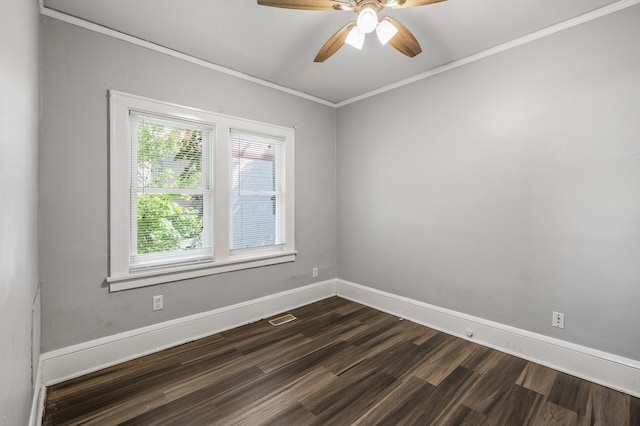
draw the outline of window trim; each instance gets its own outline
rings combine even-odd
[[[294,166],[294,129],[221,114],[129,94],[109,89],[109,161],[109,274],[106,279],[112,292],[163,283],[233,271],[294,261],[297,253],[295,249]],[[209,157],[212,183],[211,187],[212,209],[213,260],[204,262],[131,271],[129,263],[130,220],[129,163],[131,156],[131,148],[129,138],[129,114],[131,110],[181,120],[191,121],[215,128]],[[284,241],[282,245],[244,253],[231,253],[229,237],[229,172],[231,165],[231,129],[270,135],[283,140],[284,209],[283,213],[285,220]]]

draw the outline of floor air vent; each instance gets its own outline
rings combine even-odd
[[[270,320],[269,319],[269,323],[274,326],[278,326],[288,322],[296,320],[297,318],[291,314],[286,314],[286,315]]]

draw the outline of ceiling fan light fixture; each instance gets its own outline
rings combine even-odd
[[[441,2],[446,0],[257,0],[258,5],[290,9],[315,10],[322,11],[351,10],[358,15],[356,21],[348,22],[329,38],[315,56],[314,62],[324,62],[346,44],[362,50],[367,35],[375,30],[382,45],[389,44],[400,53],[412,58],[421,53],[422,49],[418,41],[408,28],[389,16],[385,16],[381,19],[378,14],[387,7],[398,8],[411,8]]]
[[[354,26],[350,31],[347,36],[345,40],[346,43],[360,50],[363,47],[365,39],[365,33],[360,30],[358,26]]]
[[[397,34],[398,30],[393,24],[386,20],[382,20],[376,28],[376,33],[381,44],[385,45]]]
[[[360,12],[357,19],[357,25],[360,30],[364,33],[369,33],[373,31],[377,27],[378,23],[378,17],[376,12],[373,8],[369,7],[364,7]]]

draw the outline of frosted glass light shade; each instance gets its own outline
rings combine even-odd
[[[382,20],[376,28],[376,33],[378,38],[382,45],[386,45],[396,34],[398,30],[393,24],[386,20]]]
[[[360,30],[358,26],[356,26],[351,29],[345,40],[346,43],[358,49],[362,49],[365,39],[365,33]]]
[[[378,24],[378,17],[376,12],[370,7],[366,7],[360,11],[357,20],[357,25],[360,30],[364,33],[370,33],[375,29]]]

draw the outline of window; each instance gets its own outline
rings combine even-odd
[[[114,291],[230,271],[291,261],[295,260],[294,233],[293,164],[294,130],[156,101],[111,90],[110,95],[110,273],[108,278],[110,289]]]
[[[282,173],[279,160],[282,156],[282,141],[278,139],[231,130],[232,150],[232,165],[231,174],[230,203],[232,210],[230,228],[232,233],[231,242],[232,253],[240,252],[246,249],[265,247],[283,244],[283,240],[281,218],[277,213],[283,204]]]
[[[129,208],[131,232],[130,243],[130,269],[135,270],[165,265],[212,260],[211,227],[210,221],[212,204],[209,182],[208,152],[210,151],[213,128],[182,121],[158,118],[146,113],[130,111],[130,140],[131,154],[129,178],[130,182],[130,204]]]

